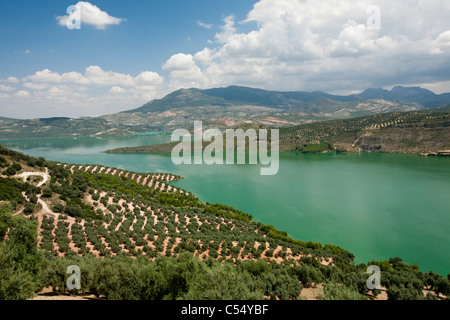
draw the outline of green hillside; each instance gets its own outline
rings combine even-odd
[[[291,239],[286,233],[253,220],[251,215],[225,205],[202,202],[188,191],[172,187],[169,183],[182,178],[174,175],[162,173],[138,173],[95,165],[83,166],[51,162],[41,158],[37,159],[0,147],[0,240],[0,299],[27,299],[44,288],[50,288],[58,294],[66,294],[67,266],[76,265],[80,267],[83,276],[80,290],[71,291],[72,294],[91,295],[107,299],[297,299],[312,289],[321,291],[319,299],[369,299],[375,295],[386,296],[390,299],[425,299],[423,289],[428,290],[427,299],[448,294],[449,280],[433,273],[423,273],[415,266],[408,266],[398,258],[383,262],[369,262],[381,266],[383,291],[370,292],[366,286],[366,265],[353,265],[353,254],[339,247]]]
[[[317,122],[292,127],[280,128],[280,152],[288,152],[318,153],[327,152],[376,152],[399,153],[413,153],[417,154],[435,152],[443,150],[450,150],[450,114],[446,108],[439,108],[434,111],[408,112],[404,113],[398,112],[348,119]],[[171,152],[178,142],[160,145],[133,147],[124,147],[105,151],[115,153],[158,152]],[[204,142],[203,147],[207,146],[211,142]],[[240,126],[244,131],[249,127]]]
[[[381,114],[359,118],[321,122],[280,129],[281,151],[299,151],[306,144],[318,144],[326,142],[331,143],[337,149],[356,152],[367,151],[402,153],[426,153],[431,151],[450,150],[450,114],[443,109],[438,112],[432,111]]]

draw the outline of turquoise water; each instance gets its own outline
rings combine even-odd
[[[417,263],[423,271],[433,270],[444,275],[450,272],[450,158],[428,158],[411,155],[387,154],[332,154],[308,155],[288,153],[280,154],[280,169],[276,176],[261,176],[259,166],[241,165],[190,165],[174,166],[169,154],[105,154],[100,152],[115,147],[146,145],[164,143],[171,139],[168,135],[150,134],[122,138],[82,138],[38,139],[0,141],[4,145],[32,156],[43,156],[50,160],[81,164],[99,164],[137,171],[158,171],[171,172],[186,177],[175,184],[194,193],[203,201],[223,203],[252,214],[255,220],[274,225],[278,229],[283,230],[296,239],[339,245],[355,254],[357,263],[373,260],[382,260],[397,256],[409,263]]]

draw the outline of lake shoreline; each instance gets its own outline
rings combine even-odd
[[[312,152],[290,151],[280,151],[280,154],[303,154],[308,155],[331,154],[383,154],[414,155],[433,158],[438,157],[446,158],[450,157],[450,150],[440,150],[438,151],[432,151],[424,153],[412,152],[395,152],[373,151],[334,151]],[[102,153],[109,154],[158,154],[171,153],[173,147],[179,143],[172,143],[174,144],[155,145],[151,146],[133,147],[123,147],[102,151]]]

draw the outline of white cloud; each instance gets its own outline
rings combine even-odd
[[[47,69],[38,71],[31,75],[23,77],[23,87],[31,91],[21,90],[12,95],[3,94],[1,89],[7,91],[16,90],[11,86],[0,84],[0,90],[2,102],[2,116],[7,116],[15,118],[30,118],[46,116],[66,116],[75,117],[83,115],[100,115],[118,112],[136,107],[155,98],[161,98],[161,89],[164,84],[164,78],[154,71],[144,71],[136,76],[104,70],[98,66],[88,66],[83,73],[73,71],[64,73],[60,73]]]
[[[433,54],[442,54],[446,51],[448,52],[450,48],[450,30],[446,30],[448,31],[443,32],[439,35],[434,43],[434,46],[429,51]]]
[[[197,52],[194,56],[194,61],[205,65],[209,64],[213,60],[214,56],[214,51],[209,48],[205,48],[201,51]]]
[[[86,84],[84,85],[90,84],[90,80],[84,76],[80,73],[76,72],[70,72],[61,74],[52,71],[48,69],[41,70],[43,71],[38,71],[33,75],[25,77],[22,79],[24,82],[28,81],[40,83],[67,83]]]
[[[208,29],[211,29],[213,25],[211,24],[207,24],[200,21],[197,21],[198,26]]]
[[[224,18],[225,25],[221,28],[222,32],[217,33],[215,36],[219,43],[227,43],[227,42],[232,40],[234,35],[235,35],[236,28],[234,26],[235,24],[234,19],[235,19],[233,15],[231,15]]]
[[[199,81],[202,82],[205,80],[203,74],[201,70],[194,61],[194,57],[190,54],[184,54],[180,53],[170,57],[167,61],[163,66],[163,70],[171,70],[170,75],[172,79],[178,79],[187,80],[186,85],[190,86],[198,84]],[[193,83],[190,81],[196,81]]]
[[[176,53],[165,62],[164,69],[171,70],[170,87],[178,86],[187,87],[195,78],[201,86],[239,84],[281,90],[320,90],[331,91],[364,89],[368,87],[404,83],[419,83],[434,77],[436,81],[446,81],[450,72],[450,19],[450,7],[442,5],[440,0],[421,1],[417,0],[380,0],[376,2],[381,12],[381,30],[367,27],[368,16],[367,9],[374,4],[372,0],[259,0],[248,14],[245,20],[237,23],[234,16],[225,17],[223,25],[208,47],[196,53]],[[241,24],[256,25],[252,30],[244,32],[239,31]]]
[[[85,76],[91,82],[94,84],[101,85],[101,86],[116,85],[131,86],[134,84],[133,80],[134,80],[132,76],[127,74],[123,74],[110,71],[103,71],[100,67],[96,66],[91,66],[86,69]]]
[[[115,86],[111,88],[108,92],[112,94],[122,94],[126,92],[127,90],[123,88]]]
[[[124,74],[111,71],[105,71],[98,66],[90,66],[85,69],[84,74],[77,72],[58,73],[47,69],[39,71],[32,75],[24,77],[22,80],[25,82],[24,86],[33,89],[40,89],[45,88],[45,84],[49,84],[53,83],[60,84],[69,84],[67,83],[82,85],[112,86],[125,86],[130,87],[138,85],[161,85],[164,80],[158,73],[149,71],[144,71],[136,77],[134,77],[128,74]]]
[[[43,90],[47,88],[48,86],[48,84],[44,83],[39,83],[27,82],[23,84],[23,86],[29,89],[36,90]]]
[[[117,25],[121,23],[124,19],[110,16],[107,12],[103,11],[96,6],[88,2],[84,1],[80,1],[75,5],[80,12],[81,24],[86,24],[94,26],[98,29],[106,29],[107,26],[112,25]],[[69,13],[68,15],[56,17],[58,21],[61,26],[66,26],[68,19],[73,17]]]
[[[450,46],[450,30],[447,30],[439,35],[437,40],[438,42],[439,43],[446,46]]]
[[[69,72],[67,73],[63,73],[61,76],[61,81],[66,82],[79,84],[86,85],[90,84],[91,82],[88,78],[84,76],[80,73],[76,72]]]
[[[0,91],[9,92],[9,91],[13,91],[16,89],[13,87],[1,84],[0,85]]]
[[[143,84],[148,84],[157,85],[161,84],[164,80],[157,72],[144,71],[136,77],[136,83]]]
[[[170,57],[164,65],[163,68],[165,70],[188,70],[192,68],[195,64],[195,63],[191,54],[187,54],[179,53]]]
[[[24,90],[21,90],[17,92],[17,94],[16,92],[14,96],[21,98],[28,98],[30,96],[29,92]]]
[[[45,69],[41,71],[37,71],[34,75],[28,76],[23,78],[22,81],[45,82],[45,83],[60,82],[62,81],[62,77],[58,73],[50,71],[49,69]]]
[[[6,82],[13,83],[19,83],[20,81],[18,78],[14,77],[8,77],[6,80]]]

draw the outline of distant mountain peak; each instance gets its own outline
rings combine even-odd
[[[414,91],[420,90],[421,91],[430,91],[418,86],[405,87],[403,86],[395,86],[391,89],[391,93],[393,91],[399,91],[403,90]]]
[[[390,94],[390,91],[386,90],[381,87],[377,88],[369,88],[358,94],[354,96],[361,97],[362,97],[366,99],[374,99],[378,98],[385,97]]]

